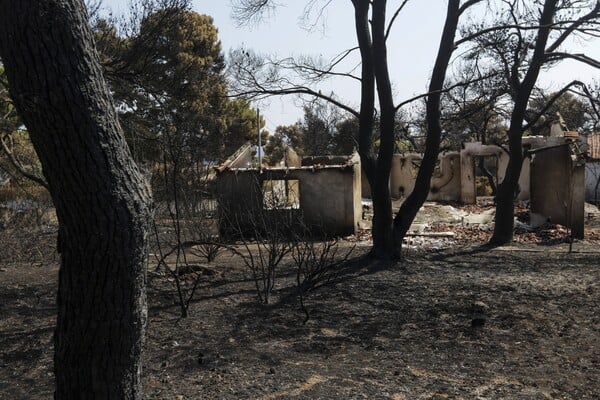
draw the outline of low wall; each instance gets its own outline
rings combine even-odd
[[[221,233],[226,236],[233,234],[242,226],[251,224],[250,215],[263,215],[267,217],[286,214],[300,216],[303,225],[316,234],[331,236],[343,236],[356,233],[362,214],[360,191],[361,176],[360,163],[351,165],[318,167],[282,168],[271,168],[260,171],[255,169],[227,170],[219,172],[217,179],[217,196],[219,204],[220,228]],[[295,203],[279,209],[265,204],[265,187],[281,181],[288,181],[287,187],[299,192],[290,197]]]
[[[585,165],[577,159],[570,146],[559,146],[565,142],[563,138],[556,138],[552,137],[548,148],[542,149],[534,155],[531,164],[531,223],[535,226],[547,221],[570,227],[574,238],[583,238],[584,234],[585,173]]]
[[[431,180],[431,188],[428,197],[429,201],[460,201],[460,155],[458,152],[440,153],[438,164]],[[422,159],[422,155],[417,153],[408,153],[404,154],[394,154],[392,162],[392,166],[389,185],[391,197],[395,199],[400,199],[405,198],[413,191],[419,166]],[[367,198],[371,197],[370,187],[364,173],[361,185],[362,197]]]

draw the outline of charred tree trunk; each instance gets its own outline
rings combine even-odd
[[[514,222],[514,201],[517,188],[523,160],[522,147],[522,139],[520,130],[515,134],[509,136],[509,148],[510,156],[504,180],[498,185],[496,197],[496,210],[494,232],[490,242],[491,245],[501,245],[511,242],[513,238]]]
[[[376,65],[380,65],[382,61],[375,57],[375,48],[371,34],[369,18],[369,1],[361,0],[353,0],[355,11],[355,23],[357,38],[361,56],[361,103],[359,119],[359,135],[358,139],[361,162],[371,188],[371,193],[373,204],[373,217],[372,226],[373,248],[371,254],[378,258],[390,258],[393,251],[392,242],[392,219],[391,202],[388,185],[390,172],[382,161],[374,156],[372,147],[375,106],[375,87]],[[393,126],[389,132],[393,133]]]
[[[405,202],[395,219],[392,213],[389,183],[394,147],[394,124],[396,109],[394,105],[391,84],[387,62],[387,51],[385,25],[386,17],[386,0],[370,2],[365,0],[352,0],[355,8],[355,19],[358,41],[362,62],[362,96],[359,135],[359,151],[365,172],[372,190],[373,209],[374,213],[372,229],[373,241],[372,255],[378,258],[391,259],[400,257],[402,241],[429,192],[430,182],[436,165],[441,137],[440,112],[440,99],[447,68],[454,49],[454,39],[460,14],[464,11],[460,7],[460,0],[450,0],[448,7],[448,13],[430,87],[430,94],[427,104],[428,135],[426,142],[426,150],[413,192]],[[377,158],[373,158],[371,145],[373,125],[375,81],[381,110],[380,123],[380,144]],[[368,16],[369,6],[372,6],[372,23],[369,25]],[[371,25],[373,34],[371,39],[369,27]],[[467,7],[479,1],[472,0]]]
[[[440,121],[440,100],[447,69],[454,49],[454,40],[461,12],[460,5],[460,0],[449,0],[448,5],[446,19],[429,89],[426,105],[427,134],[423,159],[420,166],[415,184],[414,189],[402,205],[394,220],[394,241],[396,249],[401,249],[403,240],[419,210],[428,197],[431,179],[438,159],[442,129]]]
[[[539,21],[538,35],[535,44],[534,52],[522,83],[519,78],[521,71],[516,64],[512,67],[511,76],[511,83],[514,102],[508,134],[510,156],[505,175],[505,179],[499,184],[496,199],[496,210],[494,230],[490,243],[492,245],[501,245],[511,242],[513,238],[514,222],[514,200],[523,161],[522,138],[526,110],[529,99],[542,67],[546,60],[546,47],[559,0],[546,0]]]
[[[361,100],[359,116],[358,151],[361,158],[361,162],[370,185],[373,186],[376,178],[375,171],[376,161],[372,152],[372,142],[374,122],[375,100],[375,81],[373,69],[372,39],[370,33],[369,10],[369,2],[362,0],[353,0],[353,4],[355,9],[355,24],[357,39],[361,57]]]
[[[374,244],[373,250],[376,257],[384,259],[398,258],[400,254],[394,246],[392,226],[393,222],[392,205],[389,184],[394,148],[394,127],[396,110],[394,104],[387,59],[387,49],[385,33],[386,11],[386,1],[382,0],[372,3],[373,58],[373,67],[381,113],[379,122],[380,134],[380,140],[377,159],[376,179],[373,191],[373,209],[378,208],[377,219],[374,212],[373,227],[377,226],[380,236]]]
[[[59,220],[61,259],[57,305],[58,315],[55,333],[55,399],[113,398],[118,399],[142,399],[140,355],[146,322],[145,271],[147,266],[148,234],[151,218],[149,189],[132,159],[121,131],[108,88],[103,78],[83,2],[79,0],[0,0],[0,52],[9,78],[11,94],[28,130],[43,167]]]

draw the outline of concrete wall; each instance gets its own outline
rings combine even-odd
[[[431,201],[460,201],[466,204],[471,204],[476,202],[475,160],[479,157],[498,157],[498,183],[503,180],[508,162],[508,155],[502,148],[492,145],[484,145],[477,143],[465,143],[465,149],[459,152],[440,153],[438,166],[432,178],[430,192],[427,199]],[[417,153],[409,153],[405,154],[395,154],[392,161],[392,167],[390,177],[390,191],[392,198],[397,199],[405,198],[413,191],[422,155]],[[529,198],[530,193],[529,186],[529,159],[525,159],[523,164],[521,176],[519,181],[520,189],[519,199],[525,200]],[[362,189],[363,197],[370,197],[370,188],[365,177],[362,183]]]
[[[221,232],[225,234],[232,229],[231,222],[248,220],[248,215],[269,213],[273,216],[302,217],[303,225],[318,233],[341,236],[355,233],[362,215],[361,194],[366,197],[370,195],[369,186],[361,171],[360,160],[356,153],[351,157],[328,156],[300,158],[292,151],[286,159],[288,167],[260,169],[234,168],[230,165],[245,165],[247,159],[252,153],[252,148],[248,145],[243,147],[223,165],[217,168],[217,198],[219,203]],[[523,142],[524,149],[532,149],[533,156],[524,159],[519,183],[520,188],[519,199],[531,199],[532,223],[550,221],[571,227],[575,237],[583,237],[583,218],[585,197],[595,197],[594,190],[597,178],[600,174],[600,164],[592,164],[586,169],[580,154],[576,153],[578,146],[563,146],[574,137],[524,137]],[[503,182],[509,156],[501,147],[468,142],[462,152],[442,153],[432,179],[428,201],[460,201],[473,204],[476,200],[475,160],[479,157],[497,157],[497,183]],[[392,198],[405,198],[412,192],[422,156],[414,153],[394,155],[389,185]],[[270,209],[262,194],[265,190],[264,182],[271,180],[278,181],[289,180],[284,184],[276,182],[272,185],[283,188],[295,188],[300,193],[293,195],[294,206],[287,205],[276,210]],[[298,165],[301,160],[301,166],[289,168],[289,164]]]
[[[497,179],[499,185],[504,179],[509,159],[509,155],[501,147],[494,145],[483,145],[478,142],[464,144],[466,148],[461,151],[461,196],[460,201],[466,204],[476,203],[475,161],[479,157],[497,157],[498,162],[497,166],[498,168]],[[529,200],[531,196],[530,185],[530,165],[531,161],[528,157],[524,158],[519,179],[519,193],[517,197],[520,200]],[[547,139],[542,137],[523,137],[523,147],[527,149],[545,146]]]
[[[440,153],[438,166],[431,181],[431,189],[427,199],[430,201],[460,201],[460,156],[458,152]],[[419,166],[422,159],[422,155],[417,153],[408,153],[404,154],[394,154],[392,161],[392,168],[390,174],[390,181],[389,185],[391,197],[395,199],[400,199],[405,198],[413,191]],[[370,198],[370,187],[363,172],[363,178],[361,184],[363,197]]]
[[[301,165],[301,157],[297,154],[295,150],[289,146],[286,146],[284,156],[284,166],[289,168],[292,167],[300,167]]]
[[[571,227],[572,235],[577,238],[583,238],[584,232],[585,173],[585,165],[577,161],[573,155],[569,146],[562,146],[542,150],[534,154],[531,164],[531,225],[537,225],[547,221]],[[558,137],[548,141],[549,146],[564,143],[564,138]]]
[[[431,189],[428,197],[428,201],[459,201],[466,204],[476,203],[476,181],[475,162],[480,157],[497,157],[497,180],[498,184],[503,181],[509,158],[507,152],[497,145],[483,145],[477,141],[472,143],[465,143],[465,147],[460,153],[452,152],[440,154],[438,167],[435,172],[431,182]],[[390,177],[390,191],[392,198],[399,199],[407,197],[413,190],[422,155],[415,153],[395,154],[392,161],[392,167]],[[531,172],[531,160],[528,156],[523,161],[519,182],[518,200],[529,200],[531,196],[530,182]],[[534,149],[564,142],[564,137],[549,137],[532,136],[523,138],[523,149]],[[362,189],[363,197],[370,198],[370,188],[366,179],[363,174]],[[600,175],[600,166],[597,171]],[[588,182],[588,197],[589,195],[589,184]]]
[[[300,182],[300,206],[304,216],[305,223],[318,231],[322,230],[329,235],[346,235],[355,233],[362,215],[362,210],[360,198],[360,168],[346,167],[345,169],[339,168],[329,168],[312,171],[303,169],[291,171],[290,175],[298,178]]]
[[[497,166],[498,171],[497,178],[499,184],[504,178],[505,173],[508,162],[508,156],[504,150],[498,146],[492,145],[483,145],[479,142],[465,143],[465,148],[460,152],[461,174],[461,188],[460,201],[466,204],[471,204],[476,203],[476,179],[475,164],[478,157],[496,157],[498,161]]]
[[[429,201],[457,201],[460,199],[461,191],[461,171],[460,154],[456,152],[441,154],[439,165],[434,172],[431,182],[431,186],[428,198]]]
[[[392,166],[390,174],[390,191],[391,197],[395,199],[406,198],[413,191],[417,172],[422,158],[422,154],[412,153],[405,154],[394,154],[392,161]]]
[[[224,170],[217,175],[217,188],[220,216],[221,234],[228,236],[236,229],[230,222],[249,220],[248,215],[262,213],[266,215],[275,215],[285,213],[301,216],[304,225],[314,233],[332,236],[343,236],[355,233],[362,215],[360,184],[361,180],[360,163],[350,163],[349,165],[335,166],[288,168],[272,168],[259,171],[254,169]],[[300,208],[296,210],[264,210],[263,185],[266,180],[298,180]]]

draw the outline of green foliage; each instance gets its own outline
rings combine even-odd
[[[325,104],[316,102],[310,107],[304,107],[304,119],[302,123],[303,147],[303,154],[314,156],[331,154],[332,146],[332,140],[334,133],[335,117],[328,113],[328,109]]]
[[[532,126],[532,134],[537,135],[549,136],[551,126],[555,121],[559,120],[558,112],[569,130],[573,130],[586,131],[588,128],[587,123],[589,118],[590,108],[589,103],[575,95],[569,92],[565,92],[553,102],[543,114],[540,120]],[[541,91],[530,100],[528,114],[531,118],[537,117],[547,105],[549,101],[555,93],[547,94]]]
[[[0,135],[4,135],[16,131],[21,123],[8,92],[8,85],[7,78],[2,65],[0,61]]]
[[[277,163],[283,158],[285,146],[290,146],[300,155],[349,155],[356,149],[356,138],[358,134],[358,120],[354,117],[345,117],[333,107],[323,102],[315,101],[304,107],[304,119],[292,125],[278,126],[273,135],[269,137],[265,150],[265,161],[272,166]]]
[[[333,142],[334,154],[343,155],[350,155],[357,147],[357,141],[359,129],[359,120],[355,117],[351,117],[339,121],[336,125],[336,132],[333,138]]]
[[[223,123],[219,126],[220,130],[215,132],[214,137],[220,140],[218,148],[216,152],[221,160],[233,154],[241,145],[248,141],[258,143],[258,134],[259,128],[258,123],[262,129],[265,124],[265,120],[261,116],[259,121],[257,121],[257,111],[251,108],[248,101],[241,99],[226,100],[227,102],[222,115]],[[261,139],[263,143],[267,143],[268,133],[261,129]]]
[[[443,138],[442,144],[442,148],[450,150],[460,150],[462,143],[474,141],[478,141],[484,143],[501,143],[505,141],[507,128],[504,120],[495,108],[495,104],[488,101],[490,100],[473,99],[462,99],[458,102],[454,99],[455,103],[454,107],[449,107],[449,111],[443,112],[443,127],[446,132]]]
[[[358,134],[358,120],[354,117],[345,118],[323,103],[316,102],[304,108],[304,119],[292,125],[278,126],[273,135],[269,136],[265,151],[265,161],[270,165],[275,165],[283,158],[285,147],[290,146],[300,155],[347,155],[352,154],[356,147],[356,138]]]
[[[245,141],[256,135],[256,117],[248,102],[241,100],[230,100],[227,96],[227,86],[223,74],[224,62],[217,30],[211,17],[181,8],[164,8],[152,12],[140,21],[138,33],[126,38],[118,36],[116,28],[110,22],[99,20],[95,26],[96,40],[120,113],[121,121],[134,154],[138,160],[151,162],[160,160],[164,153],[164,148],[176,146],[179,150],[195,161],[211,160],[215,161],[224,159]]]
[[[302,145],[302,129],[300,123],[296,123],[296,124],[284,126],[278,126],[273,135],[269,136],[267,143],[264,149],[265,153],[265,162],[269,165],[274,165],[283,159],[286,146],[290,146],[301,155],[303,146]]]

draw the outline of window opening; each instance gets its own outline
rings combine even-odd
[[[263,208],[268,210],[279,209],[300,209],[300,202],[299,181],[296,179],[283,179],[281,180],[267,180],[263,181]]]

